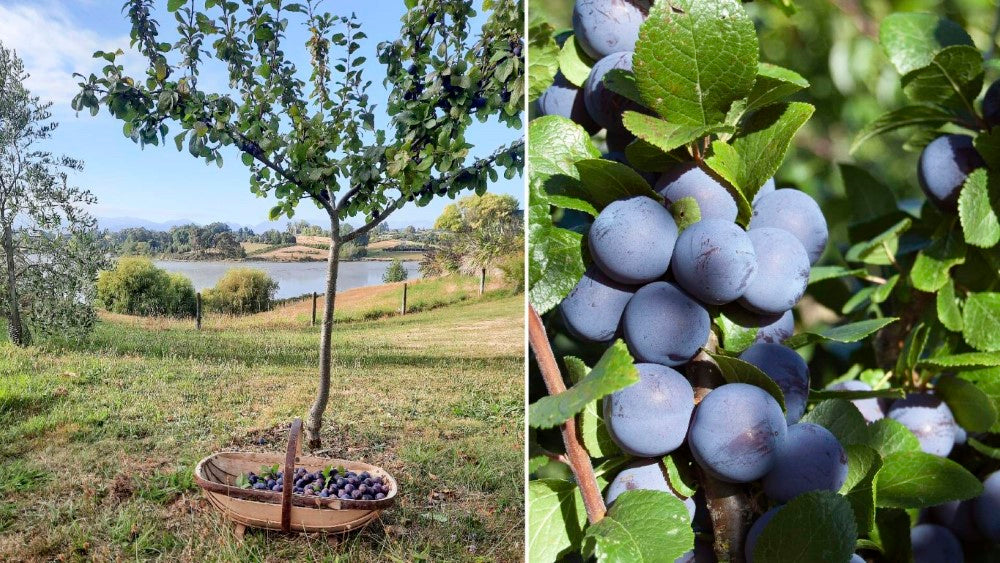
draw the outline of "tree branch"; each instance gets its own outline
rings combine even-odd
[[[580,441],[577,431],[575,417],[571,417],[560,427],[566,450],[566,456],[582,495],[589,522],[593,524],[605,517],[606,509],[587,450]],[[550,395],[555,395],[566,390],[559,368],[550,345],[541,319],[533,306],[529,308],[528,322],[529,342]]]
[[[742,562],[745,560],[744,543],[753,513],[753,507],[745,486],[718,480],[698,466],[699,481],[705,494],[706,502],[711,517],[714,539],[714,550],[718,561]],[[706,352],[717,350],[718,342],[714,333],[710,333],[709,339],[702,351],[690,361],[686,369],[687,374],[695,390],[695,400],[698,404],[712,389],[725,383],[718,366]]]

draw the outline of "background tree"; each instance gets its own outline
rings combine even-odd
[[[519,202],[512,196],[505,194],[497,194],[487,193],[480,195],[475,195],[464,197],[455,203],[447,205],[442,213],[434,223],[435,229],[458,231],[465,229],[477,229],[487,223],[504,221],[516,214],[519,208]]]
[[[404,281],[408,278],[408,274],[400,259],[393,259],[382,278],[383,283],[392,283]]]
[[[82,169],[82,163],[66,156],[55,156],[39,147],[56,129],[58,125],[50,120],[49,103],[43,103],[25,88],[24,83],[28,77],[18,56],[0,44],[0,231],[3,253],[2,272],[3,308],[7,318],[10,340],[21,347],[30,343],[30,331],[45,333],[80,334],[90,329],[95,321],[92,300],[97,272],[104,262],[103,255],[97,248],[96,221],[81,208],[96,202],[91,193],[69,185],[69,173]]]
[[[153,0],[128,0],[123,7],[131,23],[131,44],[148,62],[144,77],[129,77],[116,59],[122,51],[94,54],[109,61],[99,76],[84,77],[73,107],[96,114],[102,106],[124,123],[124,133],[141,145],[166,143],[171,124],[181,130],[172,137],[179,151],[186,145],[192,156],[222,165],[224,147],[235,147],[250,172],[250,189],[256,196],[272,195],[278,200],[269,215],[291,217],[301,200],[310,200],[329,215],[331,239],[320,347],[318,392],[306,424],[309,446],[319,447],[322,418],[329,396],[332,333],[340,246],[368,232],[409,201],[424,206],[438,195],[453,195],[472,188],[482,193],[501,168],[509,179],[520,171],[523,161],[523,140],[499,147],[489,156],[471,158],[466,132],[475,119],[483,123],[492,117],[513,128],[521,128],[523,5],[515,0],[491,1],[489,14],[480,30],[472,30],[473,5],[470,1],[407,0],[399,38],[378,44],[379,61],[385,66],[388,127],[378,129],[358,49],[365,36],[357,19],[319,11],[319,1],[254,0],[241,3],[215,0],[205,2],[168,0],[177,24],[177,36],[172,43],[161,39],[159,23],[152,18]],[[287,49],[287,32],[293,18],[308,29],[309,83],[303,80]],[[198,80],[208,57],[225,66],[231,88],[221,92],[202,91]],[[342,237],[339,223],[355,216],[363,217],[364,225]]]

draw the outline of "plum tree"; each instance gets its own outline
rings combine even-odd
[[[750,528],[747,535],[745,543],[745,550],[747,563],[753,563],[753,553],[760,536],[764,529],[773,517],[783,508],[779,505],[772,508],[763,513],[754,523]]]
[[[653,188],[665,198],[668,205],[684,197],[692,197],[697,201],[700,211],[702,220],[709,219],[718,219],[727,221],[731,223],[736,220],[738,212],[735,200],[726,188],[714,178],[707,173],[695,163],[686,163],[677,166],[662,175],[657,181]]]
[[[608,342],[613,339],[618,330],[624,308],[636,291],[636,287],[618,283],[607,276],[597,267],[592,265],[586,271],[581,279],[563,301],[560,306],[561,315],[566,327],[575,338],[590,342]]]
[[[665,475],[665,470],[660,459],[639,459],[626,466],[614,479],[609,485],[605,493],[605,504],[610,507],[618,496],[627,491],[634,490],[653,490],[667,492],[681,499],[687,508],[690,516],[693,520],[696,508],[693,497],[684,498],[680,497],[669,487]]]
[[[684,289],[703,302],[715,305],[729,303],[741,297],[752,281],[756,271],[756,258],[750,238],[744,230],[730,221],[708,219],[697,222],[685,229],[677,239],[671,264],[672,271],[677,281]]]
[[[673,217],[662,205],[648,197],[638,196],[612,202],[595,219],[589,231],[588,240],[592,258],[605,274],[620,283],[631,284],[647,283],[661,277],[669,267],[678,230]]]
[[[740,355],[740,359],[754,365],[776,382],[784,395],[786,411],[786,417],[788,424],[794,424],[804,415],[809,389],[809,369],[804,359],[795,351],[780,344],[764,343],[756,343],[748,348]]]
[[[648,14],[651,2],[647,0],[577,0],[574,5],[572,20],[574,35],[580,48],[593,59],[600,59],[611,54],[624,51],[633,51],[638,38],[640,26]]]
[[[984,492],[973,501],[973,512],[977,529],[992,542],[1000,542],[1000,471],[996,471],[987,476],[983,482]]]
[[[922,150],[918,164],[918,181],[927,198],[940,209],[946,211],[954,211],[957,207],[959,192],[969,174],[977,168],[985,166],[985,162],[973,146],[973,138],[967,135],[949,134],[936,138]]]
[[[856,399],[851,401],[859,410],[866,422],[871,423],[877,420],[884,418],[885,414],[881,404],[877,398],[869,398],[867,399]],[[871,391],[872,387],[866,383],[858,380],[850,380],[828,385],[827,389],[832,390],[855,391]]]
[[[700,466],[721,480],[741,483],[759,479],[772,469],[777,459],[778,451],[785,442],[787,427],[780,407],[775,399],[760,387],[742,383],[724,384],[709,392],[695,409],[688,434],[689,446],[694,457]]]
[[[991,127],[1000,124],[1000,79],[991,84],[984,95],[982,103],[982,111],[984,119]]]
[[[927,516],[931,522],[946,527],[961,540],[970,542],[979,541],[984,539],[975,521],[974,510],[974,499],[960,501],[956,500],[932,507],[927,510]]]
[[[681,365],[691,359],[707,340],[711,326],[709,314],[703,306],[676,286],[667,282],[654,282],[639,289],[626,306],[622,319],[622,327],[625,341],[636,360],[671,366]]]
[[[791,310],[804,294],[809,281],[810,271],[809,257],[799,240],[787,231],[775,228],[758,228],[748,232],[757,261],[756,274],[741,297],[739,302],[746,308],[759,313],[779,315]]]
[[[586,107],[583,90],[567,80],[563,74],[558,72],[553,83],[536,101],[539,115],[557,115],[565,117],[584,127],[588,132],[592,134],[599,130],[600,126],[594,121]]]
[[[610,54],[602,58],[595,63],[584,85],[584,98],[586,107],[592,118],[601,126],[608,129],[609,137],[613,133],[628,136],[622,124],[622,113],[627,110],[642,111],[641,107],[636,103],[606,87],[603,81],[606,74],[613,69],[632,71],[632,64],[633,52],[626,51]],[[615,148],[609,147],[613,150],[619,150],[624,147]]]
[[[636,457],[659,457],[672,452],[683,443],[694,406],[694,392],[689,382],[680,373],[669,367],[657,364],[641,363],[635,365],[639,374],[639,381],[604,397],[604,420],[610,435],[623,451]]]
[[[956,424],[950,408],[940,398],[928,393],[911,393],[906,398],[893,402],[888,411],[888,417],[898,421],[911,431],[917,438],[923,451],[946,458],[954,446],[954,435]]]
[[[789,188],[782,188],[761,197],[753,204],[753,211],[749,227],[751,230],[759,228],[772,227],[786,230],[797,237],[809,255],[810,265],[814,264],[824,252],[828,238],[827,223],[819,206],[811,197],[800,191]]]
[[[781,503],[786,502],[798,495],[809,491],[820,490],[838,491],[847,479],[848,463],[846,452],[835,436],[827,429],[816,424],[802,422],[789,426],[784,444],[778,452],[777,460],[772,470],[762,480],[765,494],[774,501]]]
[[[934,524],[920,524],[911,528],[910,535],[913,559],[914,563],[927,563],[960,562],[965,560],[960,542],[947,528]]]

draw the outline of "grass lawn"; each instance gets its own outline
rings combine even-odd
[[[194,330],[191,322],[149,321],[106,315],[86,342],[44,344],[24,350],[0,343],[0,560],[90,560],[159,559],[173,561],[307,561],[517,560],[523,557],[523,297],[496,293],[421,313],[340,323],[334,334],[334,385],[323,438],[329,456],[362,460],[383,466],[401,482],[399,503],[366,529],[338,539],[254,531],[237,543],[231,526],[204,500],[192,482],[192,468],[201,457],[221,449],[283,451],[287,422],[306,413],[315,390],[318,332],[294,314],[281,316],[272,312],[245,319],[208,318],[202,333]],[[344,311],[364,306],[345,296]]]

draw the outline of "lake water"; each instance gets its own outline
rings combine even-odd
[[[279,285],[275,298],[288,298],[316,292],[322,294],[325,290],[327,262],[288,262],[248,261],[238,262],[216,261],[188,261],[156,260],[155,265],[168,271],[182,274],[188,277],[198,291],[213,287],[228,270],[236,268],[252,268],[266,271]],[[338,277],[338,291],[366,286],[382,284],[382,276],[391,263],[387,261],[353,261],[340,263]],[[403,264],[409,275],[409,279],[419,278],[418,262],[410,261]]]

